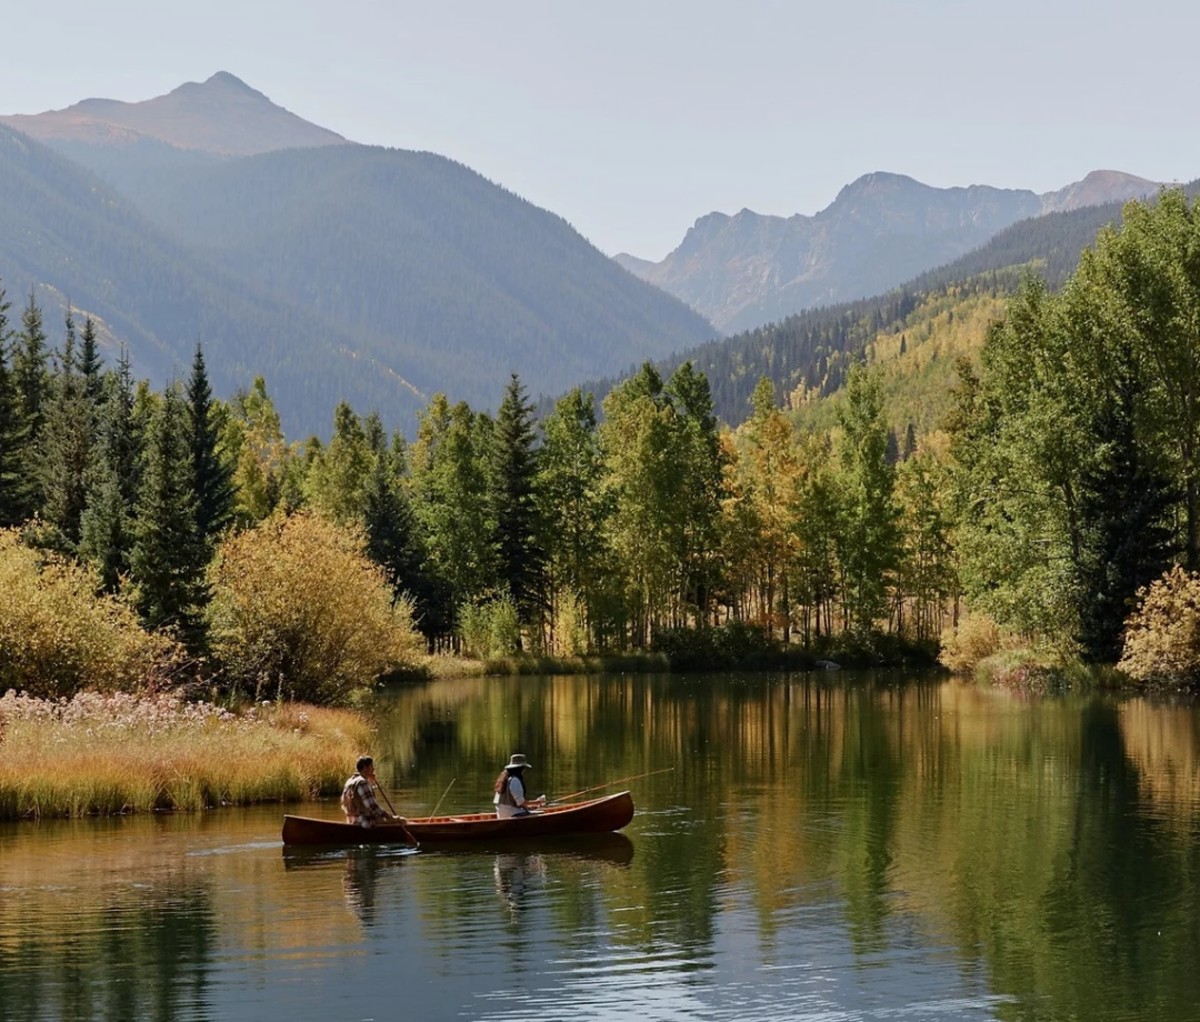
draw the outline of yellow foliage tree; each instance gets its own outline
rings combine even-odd
[[[277,695],[318,703],[343,703],[355,690],[369,687],[382,675],[415,664],[423,645],[412,624],[411,604],[395,601],[383,572],[366,557],[360,532],[337,526],[314,514],[301,512],[288,516],[279,512],[248,531],[226,538],[209,572],[213,593],[209,614],[211,648],[231,682],[256,695]]]
[[[1126,623],[1124,648],[1117,668],[1141,682],[1186,686],[1200,681],[1200,573],[1188,572],[1177,566],[1139,593],[1140,604]]]
[[[168,682],[181,654],[177,643],[166,635],[144,631],[133,608],[116,597],[98,593],[101,581],[92,569],[22,546],[16,529],[0,530],[0,693],[11,687],[40,697],[70,696],[83,689],[104,691],[152,689]]]

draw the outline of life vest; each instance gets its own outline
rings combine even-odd
[[[510,788],[511,783],[514,779],[514,775],[507,772],[503,781],[499,793],[498,804],[502,804],[517,807],[518,804],[515,798],[511,793]]]

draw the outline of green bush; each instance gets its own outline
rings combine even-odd
[[[283,697],[320,704],[341,704],[385,674],[418,664],[424,645],[413,626],[410,604],[394,600],[383,571],[365,556],[361,534],[306,512],[287,516],[279,513],[254,528],[225,539],[209,572],[213,595],[209,611],[211,646],[230,686],[259,697]]]
[[[482,659],[504,657],[517,652],[520,648],[520,625],[515,603],[506,595],[498,595],[465,607],[461,611],[459,629],[464,654]]]
[[[718,627],[698,629],[686,628],[663,629],[655,633],[652,651],[666,656],[672,670],[696,670],[737,666],[774,650],[776,645],[768,638],[765,628],[737,621],[731,621]]]
[[[10,688],[47,698],[68,697],[85,688],[107,692],[159,687],[169,682],[181,659],[180,647],[170,636],[144,631],[134,610],[119,598],[98,593],[100,581],[94,572],[80,564],[22,546],[16,530],[0,530],[0,693]]]

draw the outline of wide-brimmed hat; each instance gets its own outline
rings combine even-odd
[[[515,753],[511,755],[510,760],[504,769],[509,770],[517,768],[532,768],[532,766],[527,760],[525,754]]]

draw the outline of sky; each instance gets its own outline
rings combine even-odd
[[[979,185],[1054,191],[1098,169],[1119,170],[1166,183],[1200,178],[1200,144],[1193,72],[1200,6],[1191,2],[1086,0],[823,0],[629,0],[528,2],[325,0],[40,0],[5,18],[6,53],[0,63],[0,113],[36,113],[96,97],[138,102],[226,70],[297,115],[361,143],[442,153],[566,220],[601,250],[660,261],[709,211],[812,215],[829,205],[843,186],[873,170],[905,174],[934,187]]]

